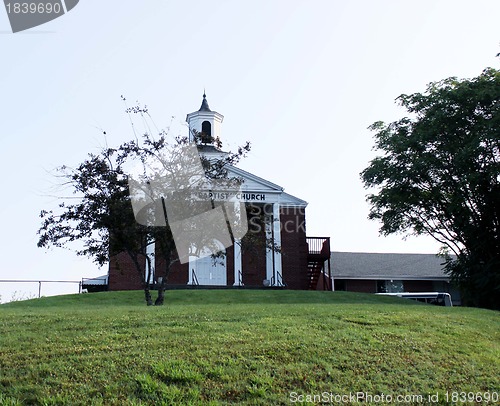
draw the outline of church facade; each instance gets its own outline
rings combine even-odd
[[[167,287],[243,287],[266,288],[311,289],[318,288],[332,290],[333,286],[329,269],[330,253],[329,237],[306,237],[306,201],[286,193],[283,187],[234,166],[229,166],[227,175],[241,179],[241,188],[235,197],[245,206],[248,228],[246,235],[240,239],[235,238],[231,246],[221,246],[222,255],[217,258],[206,256],[201,258],[190,257],[188,262],[184,263],[177,262],[172,265],[169,273],[165,276],[166,260],[155,254],[154,246],[148,247],[155,269],[147,270],[147,260],[144,259],[144,272],[153,274],[149,283],[153,287],[166,277]],[[201,135],[204,145],[200,153],[212,158],[225,153],[218,149],[214,140],[220,139],[223,116],[219,113],[210,109],[205,94],[199,110],[187,115],[186,120],[189,126],[190,138],[197,134]],[[120,253],[110,258],[106,287],[110,290],[123,290],[142,289],[143,285],[142,279],[133,263],[126,253]],[[218,196],[217,192],[211,192],[211,199],[225,199],[224,195]]]

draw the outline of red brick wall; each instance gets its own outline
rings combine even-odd
[[[408,281],[403,281],[404,291],[407,292],[430,292],[434,291],[433,286],[433,282],[431,281],[419,280],[410,281],[412,280]]]
[[[124,252],[110,257],[109,269],[108,273],[109,277],[108,282],[109,290],[133,290],[142,289],[143,287],[141,278],[133,262],[128,254]],[[142,266],[142,271],[144,274],[145,266],[145,260],[140,262]]]
[[[308,289],[307,268],[307,247],[305,229],[305,209],[289,208],[281,208],[280,217],[281,221],[282,275],[287,287],[291,289]],[[257,227],[249,228],[249,233],[253,233],[260,242],[249,244],[243,241],[242,252],[242,262],[243,282],[244,286],[263,286],[263,281],[266,277],[266,261],[265,228],[262,223]],[[133,263],[126,253],[120,253],[111,259],[109,267],[109,290],[119,290],[142,289],[142,283]],[[172,285],[186,285],[189,279],[189,264],[175,263],[170,271],[167,284]],[[227,248],[226,253],[227,285],[231,287],[234,283],[234,246]],[[165,260],[157,257],[155,261],[156,277],[164,276]],[[252,225],[258,225],[259,221],[254,221]]]
[[[309,283],[307,276],[307,259],[308,249],[306,241],[305,222],[305,209],[293,208],[281,208],[280,215],[281,225],[282,271],[283,279],[289,289],[308,289]]]
[[[226,248],[226,268],[227,276],[226,274],[227,285],[229,286],[233,286],[234,282],[234,246],[229,246],[231,247]]]
[[[377,291],[377,281],[371,280],[346,280],[346,291],[350,291],[368,293],[376,293]]]
[[[260,205],[247,205],[248,230],[242,241],[242,281],[245,286],[263,286],[263,281],[266,277],[266,238],[264,218],[264,206]],[[234,281],[234,256],[232,256],[231,268],[233,271],[233,275],[228,280]],[[229,249],[233,252],[233,246]]]
[[[167,285],[183,285],[187,284],[189,276],[188,273],[189,263],[183,264],[179,262],[175,262],[171,267],[167,280]],[[164,258],[157,256],[155,259],[155,267],[156,277],[164,277],[166,270],[166,261]]]
[[[376,293],[377,289],[377,281],[371,280],[344,280],[345,284],[345,291],[351,291],[369,293]],[[405,280],[403,283],[403,290],[406,292],[424,292],[435,291],[434,286],[432,281],[418,280],[411,281]]]
[[[132,290],[143,289],[142,281],[133,262],[127,253],[123,252],[116,255],[111,258],[108,271],[109,277],[109,290]],[[177,262],[172,265],[168,280],[168,285],[181,284],[187,284],[188,280],[188,264],[181,264]],[[156,278],[165,275],[165,267],[166,261],[159,257],[155,257],[155,264]],[[142,272],[145,272],[145,260],[141,260]]]
[[[242,251],[242,281],[245,286],[263,286],[263,280],[266,279],[266,258],[265,237],[265,233],[264,236],[258,236],[262,238],[259,243],[250,246],[243,244]]]

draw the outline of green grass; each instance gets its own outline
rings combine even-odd
[[[479,309],[434,307],[396,298],[341,292],[324,292],[245,290],[185,290],[167,292],[167,301],[164,307],[145,307],[142,292],[113,292],[45,298],[0,305],[0,405],[79,405],[272,404],[290,404],[290,393],[305,394],[364,392],[374,395],[438,394],[443,405],[445,391],[486,392],[500,391],[500,313]]]

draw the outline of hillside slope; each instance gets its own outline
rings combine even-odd
[[[167,304],[162,307],[145,307],[141,292],[111,292],[37,299],[0,306],[0,405],[26,404],[35,405],[58,404],[62,405],[217,404],[288,404],[292,401],[315,400],[299,396],[337,396],[360,393],[364,396],[393,396],[394,404],[397,396],[423,396],[405,398],[409,404],[419,404],[430,396],[437,396],[442,404],[453,391],[480,393],[490,398],[500,391],[500,313],[476,309],[435,307],[395,298],[340,292],[322,292],[246,290],[184,290],[167,292]]]

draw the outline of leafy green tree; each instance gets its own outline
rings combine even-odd
[[[162,305],[164,301],[164,293],[170,268],[179,260],[176,252],[174,240],[166,216],[161,213],[166,224],[162,226],[137,222],[131,202],[129,175],[130,168],[138,165],[144,172],[140,178],[144,181],[150,181],[145,174],[148,165],[155,165],[163,170],[181,170],[177,168],[169,168],[170,158],[181,154],[188,141],[186,137],[177,137],[175,142],[169,143],[165,132],[161,131],[156,139],[146,132],[141,140],[137,139],[122,144],[116,148],[104,148],[97,154],[89,154],[87,159],[76,168],[62,166],[57,169],[57,173],[63,185],[71,190],[73,195],[69,198],[63,198],[56,211],[41,210],[42,225],[38,231],[39,238],[38,246],[43,248],[56,247],[67,247],[74,242],[81,242],[75,250],[77,255],[89,257],[100,266],[107,264],[113,256],[119,253],[127,253],[140,276],[144,288],[146,304],[152,305],[153,301],[150,289],[151,274],[146,275],[144,264],[148,264],[149,273],[153,268],[151,255],[148,255],[147,248],[150,244],[155,244],[156,255],[161,255],[165,260],[164,278],[158,288],[158,297],[153,304]],[[246,143],[234,153],[229,153],[214,161],[201,157],[201,162],[207,179],[225,180],[229,183],[233,180],[227,176],[227,166],[236,164],[250,149],[250,144]],[[135,113],[143,116],[148,115],[147,108],[135,107],[126,110],[130,113]],[[185,205],[196,205],[196,201],[185,201]],[[193,134],[198,142],[201,138],[199,134]],[[162,170],[155,172],[154,176],[161,176]],[[145,210],[155,210],[150,204]],[[185,194],[190,194],[190,190],[183,190]],[[189,166],[182,169],[189,171]],[[215,144],[220,146],[220,140]]]
[[[381,221],[380,234],[402,233],[419,235],[427,233],[443,245],[441,254],[445,256],[445,269],[461,288],[464,301],[468,305],[500,309],[500,71],[488,67],[477,77],[469,80],[452,78],[429,84],[425,92],[399,96],[397,100],[408,112],[409,116],[388,124],[377,122],[368,127],[375,132],[375,149],[383,153],[370,162],[360,175],[366,188],[375,188],[376,192],[368,195],[367,200],[371,206],[369,218]]]

